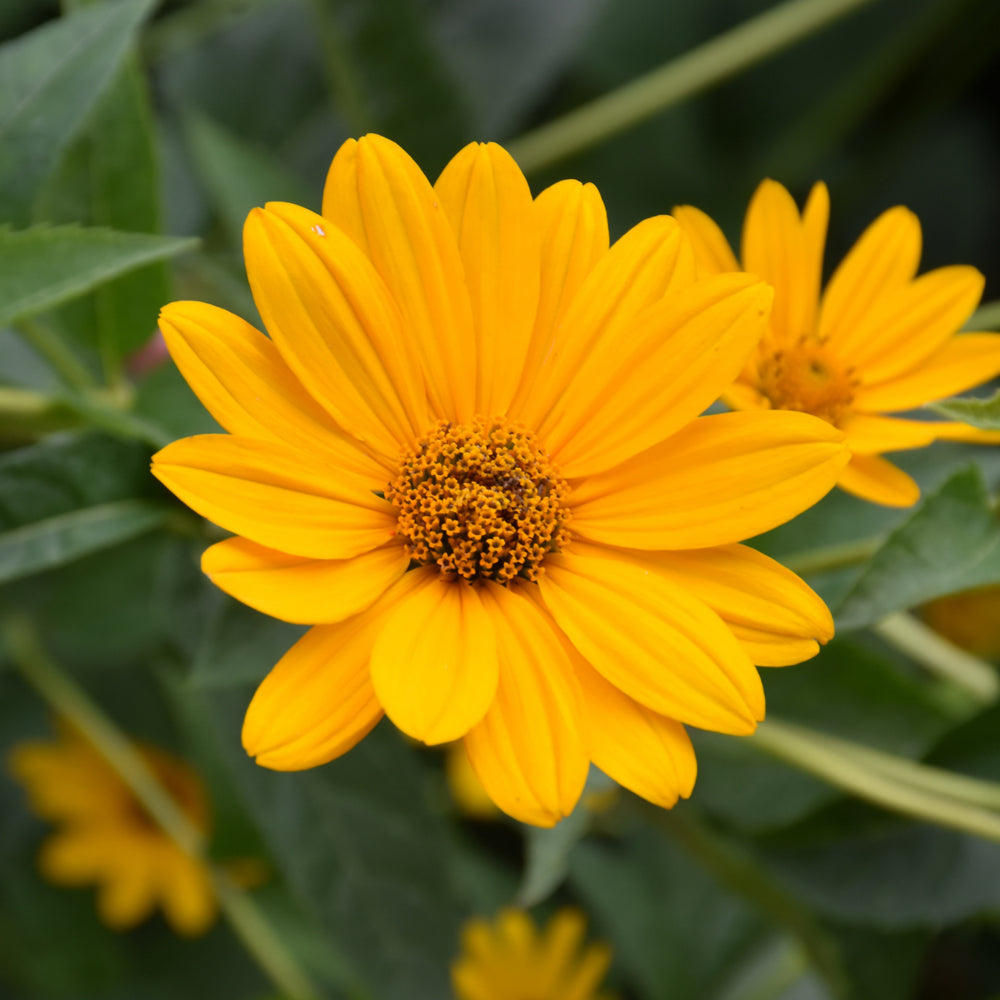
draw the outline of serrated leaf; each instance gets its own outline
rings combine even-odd
[[[968,398],[954,398],[931,404],[928,408],[950,419],[958,420],[984,430],[1000,430],[1000,389],[989,399]]]
[[[936,492],[927,496],[909,519],[891,534],[835,610],[839,629],[859,628],[873,623],[895,611],[906,609],[943,595],[974,587],[1000,582],[1000,522],[992,509],[982,475],[975,466],[956,473]]]
[[[121,232],[105,229],[70,226],[39,226],[24,230],[0,229],[0,325],[50,308],[92,290],[103,282],[154,261],[159,261],[193,248],[197,242],[190,239]]]
[[[78,131],[112,77],[122,64],[139,24],[153,6],[153,0],[120,0],[73,12],[0,47],[0,221],[26,222],[38,192],[59,161],[59,156]]]

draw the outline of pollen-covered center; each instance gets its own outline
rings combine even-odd
[[[567,483],[555,473],[547,456],[529,431],[502,418],[478,419],[462,426],[443,422],[418,441],[414,449],[403,456],[399,473],[385,494],[398,511],[398,530],[413,560],[423,564],[436,564],[444,571],[467,579],[486,578],[505,584],[518,577],[535,582],[546,554],[560,549],[568,539]]]
[[[775,409],[797,410],[818,416],[835,425],[847,414],[853,401],[858,384],[853,367],[845,368],[830,356],[823,342],[805,337],[791,347],[781,347],[758,364],[758,387],[761,393],[768,398]]]

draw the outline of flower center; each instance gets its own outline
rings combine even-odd
[[[770,401],[774,408],[806,412],[822,418],[836,425],[849,409],[858,385],[853,368],[843,368],[830,357],[821,341],[804,337],[795,345],[778,349],[759,364],[758,375],[758,388]]]
[[[398,509],[398,534],[403,538],[412,559],[422,564],[436,563],[443,571],[469,580],[487,578],[505,584],[518,577],[537,582],[545,554],[558,550],[568,541],[567,483],[555,473],[547,456],[529,431],[502,418],[477,418],[470,424],[440,423],[403,456],[399,474],[389,487],[385,497]]]

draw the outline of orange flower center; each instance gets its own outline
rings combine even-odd
[[[487,578],[505,584],[518,577],[536,582],[545,555],[562,547],[568,539],[567,483],[555,473],[546,454],[529,431],[502,418],[477,418],[469,425],[439,424],[402,457],[400,472],[385,494],[398,511],[398,530],[413,560],[423,564],[437,564],[444,572],[468,579]]]
[[[775,409],[803,411],[822,418],[835,425],[846,415],[853,401],[858,384],[853,368],[842,368],[826,351],[823,342],[803,337],[796,345],[777,349],[758,365],[758,390],[768,398]]]

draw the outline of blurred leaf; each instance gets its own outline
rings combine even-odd
[[[43,193],[37,216],[56,222],[72,221],[124,231],[157,234],[162,232],[160,166],[146,81],[134,56],[126,62],[98,104],[86,132],[68,152],[62,166]],[[65,312],[64,327],[70,335],[99,349],[111,376],[115,375],[121,358],[149,339],[155,329],[158,310],[172,296],[166,263],[157,262],[100,287],[87,300],[76,303]]]
[[[242,245],[243,224],[251,209],[271,201],[287,201],[302,205],[318,205],[320,192],[310,192],[305,184],[289,172],[268,153],[245,142],[203,115],[192,115],[188,122],[188,136],[193,159],[213,205],[227,231],[232,246],[238,253]]]
[[[582,803],[578,803],[573,812],[550,829],[528,826],[524,826],[526,860],[522,883],[517,895],[517,904],[523,907],[531,907],[544,900],[562,883],[568,872],[571,852],[585,835],[589,821],[589,812]]]
[[[0,47],[0,219],[23,223],[29,218],[32,204],[46,179],[56,167],[61,153],[72,139],[126,55],[138,25],[153,6],[153,0],[120,0],[73,13]]]
[[[153,261],[161,260],[193,248],[195,240],[67,226],[39,226],[20,231],[0,229],[0,325],[50,308],[93,289],[104,281]]]
[[[448,880],[450,839],[441,814],[431,806],[419,757],[387,724],[380,727],[347,754],[326,766],[299,773],[273,773],[252,763],[239,746],[239,731],[250,692],[238,691],[213,695],[217,733],[229,759],[233,777],[273,853],[273,860],[311,912],[318,916],[341,955],[349,956],[360,977],[379,1000],[436,1000],[449,995],[448,966],[458,947],[459,905]]]
[[[34,522],[12,530],[0,531],[0,583],[5,583],[73,560],[90,553],[122,542],[160,526],[170,513],[170,508],[163,504],[144,500],[127,500],[93,506]]]
[[[958,420],[986,430],[1000,430],[1000,390],[988,399],[955,398],[929,404],[929,408],[951,419]]]
[[[926,497],[909,519],[890,535],[883,547],[876,553],[835,612],[839,629],[858,628],[872,623],[895,611],[909,608],[939,596],[1000,581],[1000,523],[991,507],[981,473],[975,467],[956,472],[937,492]]]

